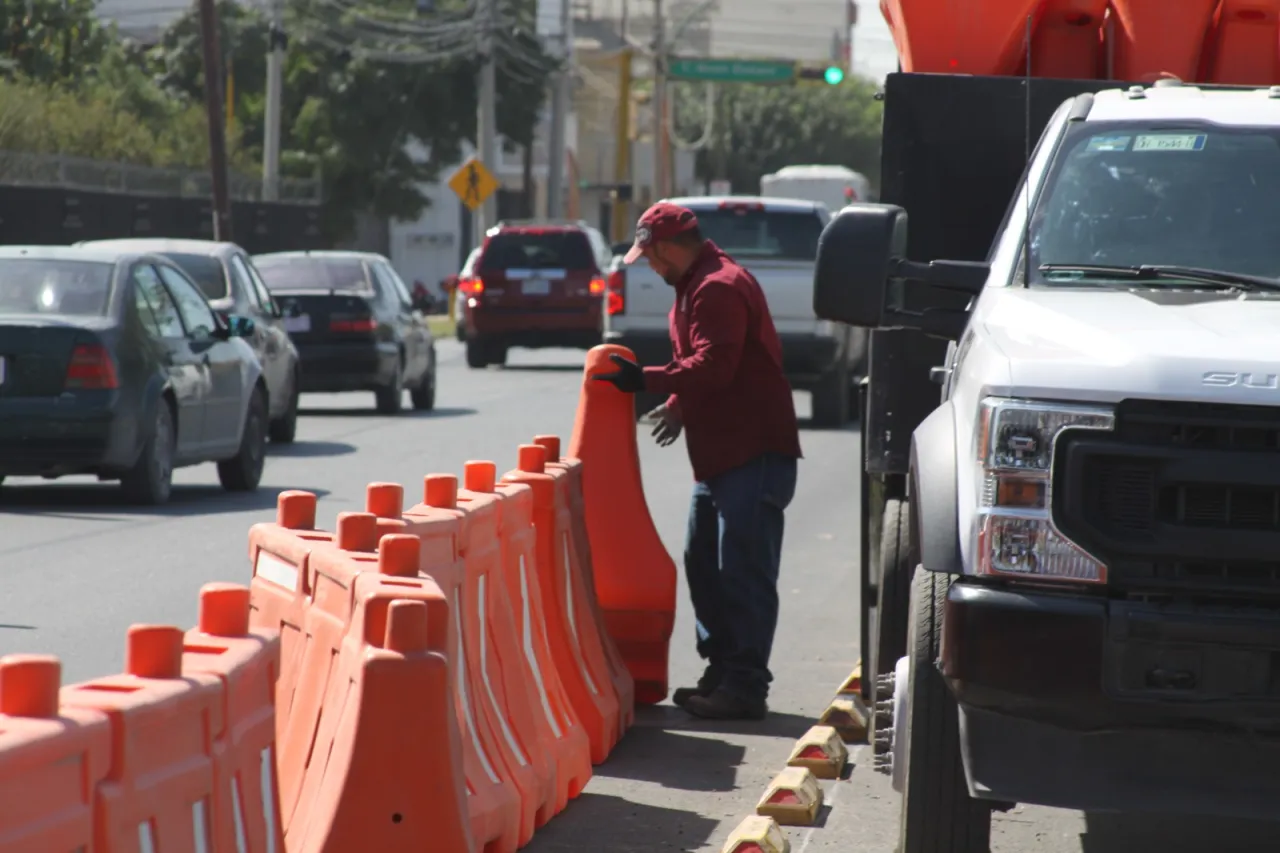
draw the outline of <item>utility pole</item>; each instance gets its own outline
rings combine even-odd
[[[283,28],[284,0],[272,0],[270,7],[269,52],[267,58],[267,78],[264,123],[263,180],[262,194],[265,201],[277,201],[279,197],[279,169],[281,137],[283,70],[287,40]]]
[[[223,122],[223,107],[221,95],[221,72],[217,14],[214,0],[199,0],[200,19],[203,59],[204,90],[208,123],[210,163],[214,216],[213,228],[215,241],[232,241],[230,200],[229,195],[226,150]]]
[[[630,226],[628,214],[628,202],[622,198],[620,187],[630,182],[631,126],[630,118],[633,54],[631,48],[623,48],[619,56],[615,166],[615,190],[611,218],[611,236],[615,242],[623,240]]]
[[[489,171],[497,177],[496,126],[496,60],[494,42],[495,29],[494,12],[495,0],[479,0],[477,11],[480,28],[480,48],[481,62],[478,84],[477,146],[479,159]],[[496,221],[496,191],[477,209],[475,241],[477,245],[484,240],[484,234]]]
[[[566,154],[566,128],[571,94],[573,51],[570,35],[571,19],[569,0],[559,0],[558,28],[559,56],[562,64],[553,81],[551,109],[551,121],[548,150],[547,215],[549,219],[560,219],[564,214],[564,177]]]
[[[664,143],[667,133],[666,117],[667,111],[665,22],[663,6],[663,0],[654,0],[653,43],[653,90],[651,102],[652,107],[653,202],[667,195],[666,145]]]

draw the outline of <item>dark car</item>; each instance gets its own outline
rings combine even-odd
[[[414,408],[427,411],[435,407],[436,363],[434,340],[424,318],[405,285],[386,258],[374,253],[326,251],[274,253],[254,256],[254,262],[284,313],[284,323],[306,366],[301,378],[301,389],[307,392],[375,391],[377,411],[391,415],[401,410],[403,389],[409,390]]]
[[[466,342],[467,364],[474,369],[505,362],[510,346],[534,348],[555,347],[591,348],[602,342],[601,294],[605,291],[604,271],[612,258],[610,246],[598,231],[582,222],[560,223],[500,223],[486,235],[470,274],[460,280],[459,291],[462,313],[459,324]]]
[[[252,318],[255,326],[246,338],[261,363],[268,393],[270,423],[269,436],[273,443],[291,443],[295,439],[300,388],[300,356],[284,326],[283,313],[275,302],[248,254],[235,243],[182,239],[138,238],[84,242],[76,245],[119,249],[159,254],[178,264],[201,289],[216,312]]]
[[[244,337],[253,333],[253,320],[233,315],[225,320],[211,308],[200,289],[176,264],[158,255],[106,248],[0,246],[0,475],[56,477],[92,473],[104,480],[120,480],[128,497],[144,504],[160,504],[169,500],[173,468],[215,461],[222,486],[235,492],[256,490],[263,472],[268,414],[267,390],[259,362]]]

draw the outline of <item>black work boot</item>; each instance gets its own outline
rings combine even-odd
[[[692,697],[699,696],[704,697],[711,694],[718,686],[722,677],[719,671],[709,666],[700,677],[696,687],[691,688],[687,687],[677,688],[673,693],[672,701],[675,705],[684,708]]]
[[[762,720],[767,716],[768,708],[764,698],[755,699],[743,697],[718,687],[708,695],[693,695],[683,707],[687,711],[695,716],[708,719],[729,720]]]

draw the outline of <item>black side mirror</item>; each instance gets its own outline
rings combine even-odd
[[[905,257],[907,238],[907,213],[897,205],[852,204],[841,210],[827,225],[819,238],[814,280],[813,307],[818,318],[863,327],[878,327],[884,317],[887,287],[896,260]]]

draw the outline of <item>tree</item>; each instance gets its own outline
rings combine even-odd
[[[429,25],[399,14],[394,3],[361,12],[357,6],[294,0],[288,25],[291,35],[285,68],[281,168],[284,176],[311,177],[318,169],[324,184],[324,220],[330,237],[349,234],[359,210],[397,219],[415,219],[427,203],[417,186],[436,179],[442,168],[458,161],[463,141],[475,139],[477,58],[464,48],[474,40],[473,25],[456,12],[456,24],[441,25],[439,30],[453,34],[446,50],[440,38],[423,49],[401,34]],[[230,62],[235,85],[237,123],[250,151],[261,157],[268,24],[256,10],[224,0],[219,4],[221,45]],[[550,67],[529,27],[517,26],[495,36],[503,58],[498,64],[499,130],[518,144],[531,138],[543,99],[546,73]],[[198,17],[192,12],[172,24],[151,56],[159,82],[168,89],[190,99],[199,99],[203,84]],[[504,20],[532,19],[531,0],[517,0]],[[421,143],[421,151],[411,151],[411,142]],[[442,54],[427,62],[430,53]]]
[[[873,185],[878,185],[882,110],[873,81],[851,76],[837,86],[809,86],[720,85],[714,100],[714,120],[709,144],[697,154],[696,173],[700,180],[727,179],[737,192],[758,192],[760,178],[785,166],[801,164],[843,165],[866,174]],[[676,126],[682,140],[693,141],[702,136],[706,119],[705,93],[700,84],[675,85]]]
[[[96,67],[110,53],[118,50],[119,41],[112,27],[104,26],[95,15],[96,0],[0,0],[0,54],[5,58],[7,70],[18,73],[26,79],[48,83],[76,81]]]

